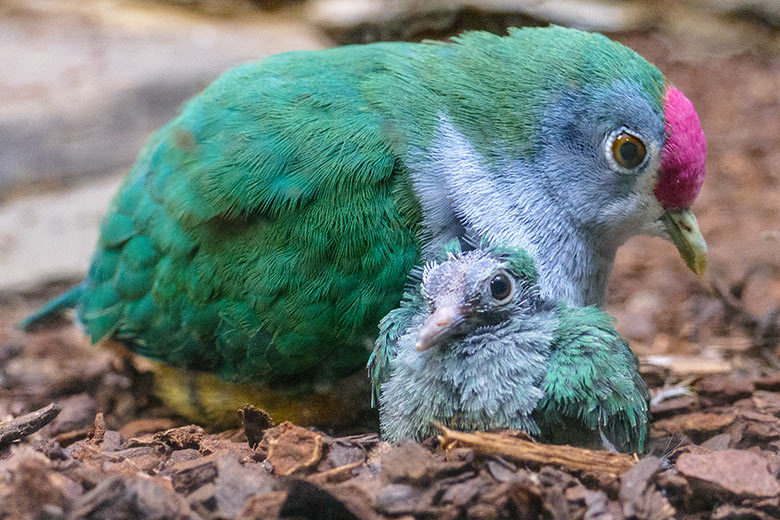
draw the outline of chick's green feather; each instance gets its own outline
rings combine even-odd
[[[616,331],[609,316],[594,307],[573,308],[560,305],[559,310],[559,321],[553,342],[549,368],[542,383],[545,396],[538,406],[537,420],[546,438],[567,441],[576,425],[584,425],[585,431],[601,433],[620,450],[643,451],[647,428],[648,403],[649,395],[646,385],[639,374],[637,360],[627,344]],[[590,441],[595,444],[600,438],[595,437]]]

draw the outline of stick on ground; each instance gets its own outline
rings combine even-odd
[[[568,469],[593,471],[617,475],[633,467],[636,463],[636,459],[629,455],[562,445],[551,445],[532,442],[517,438],[482,432],[470,433],[461,432],[449,429],[440,424],[434,423],[441,433],[439,439],[441,444],[445,449],[455,444],[466,447],[470,447],[480,453],[504,456],[518,461],[560,465]]]
[[[52,403],[33,412],[2,423],[0,423],[0,447],[4,446],[38,431],[52,420],[62,411],[58,405]]]

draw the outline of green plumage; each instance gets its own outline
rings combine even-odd
[[[143,355],[181,367],[211,371],[230,381],[332,380],[364,367],[381,317],[398,304],[406,278],[431,236],[423,232],[423,208],[408,171],[419,155],[433,145],[441,116],[445,115],[490,158],[493,150],[530,155],[545,107],[560,89],[630,80],[648,92],[661,108],[663,79],[659,71],[631,51],[603,37],[560,28],[513,30],[508,38],[473,32],[448,43],[366,45],[277,55],[229,71],[186,105],[181,114],[152,136],[112,202],[86,280],[62,302],[56,302],[25,322],[28,326],[67,306],[75,306],[93,343],[111,337]]]
[[[535,415],[544,439],[558,443],[601,444],[603,439],[594,434],[598,431],[619,450],[643,452],[648,426],[648,408],[649,392],[638,371],[638,361],[628,345],[615,330],[610,317],[595,307],[573,308],[561,305],[558,312],[559,320],[548,370],[542,384],[545,396],[539,404]]]

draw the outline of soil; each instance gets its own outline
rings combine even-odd
[[[47,286],[34,293],[3,295],[0,300],[0,421],[0,483],[0,518],[624,518],[780,518],[780,364],[777,351],[780,322],[780,56],[755,50],[704,56],[654,34],[624,34],[617,37],[656,63],[696,105],[708,138],[708,180],[694,208],[711,249],[710,273],[700,280],[688,272],[671,245],[655,239],[636,239],[621,249],[612,279],[608,310],[618,318],[618,326],[643,361],[642,371],[655,396],[649,452],[638,459],[622,460],[619,471],[589,470],[523,458],[516,432],[499,433],[503,452],[487,451],[485,436],[470,442],[442,438],[390,446],[374,432],[345,436],[286,423],[276,425],[258,409],[243,409],[244,429],[211,432],[208,425],[187,425],[151,396],[149,374],[132,359],[91,347],[76,327],[64,321],[34,335],[15,331],[11,325],[65,286]]]

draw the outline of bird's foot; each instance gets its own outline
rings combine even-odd
[[[652,392],[652,397],[650,401],[650,406],[656,406],[666,400],[682,396],[693,395],[693,391],[691,389],[692,380],[688,379],[674,385],[666,384],[661,388]]]

